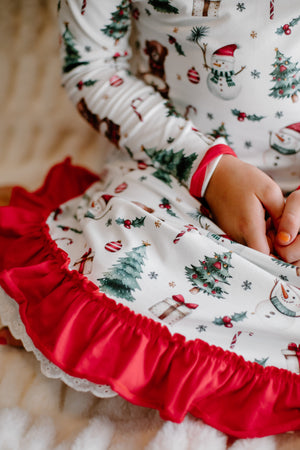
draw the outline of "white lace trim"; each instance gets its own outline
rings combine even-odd
[[[62,370],[47,359],[34,345],[31,339],[27,334],[23,323],[20,316],[17,303],[0,288],[0,313],[1,321],[4,326],[8,326],[15,338],[21,340],[24,346],[27,351],[32,351],[41,365],[41,371],[46,377],[51,378],[60,379],[68,386],[78,391],[86,392],[90,392],[96,396],[102,398],[107,398],[117,396],[117,395],[108,385],[98,385],[87,380],[74,377],[67,374]]]

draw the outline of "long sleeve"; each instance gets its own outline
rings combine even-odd
[[[61,33],[61,52],[63,76],[63,83],[70,97],[83,117],[98,131],[105,134],[116,146],[121,151],[125,151],[136,160],[142,160],[163,171],[169,172],[190,190],[192,177],[201,165],[201,161],[213,142],[197,130],[192,122],[181,117],[170,114],[170,106],[166,100],[150,86],[130,73],[131,49],[129,43],[131,28],[131,3],[127,0],[62,0],[59,4],[59,22]],[[202,190],[200,185],[192,194],[196,196]]]

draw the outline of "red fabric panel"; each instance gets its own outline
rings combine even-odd
[[[38,349],[51,361],[67,373],[76,377],[85,378],[95,383],[109,385],[124,398],[138,405],[156,408],[164,419],[181,422],[188,411],[210,425],[228,434],[242,438],[268,435],[300,428],[300,376],[284,370],[248,362],[234,353],[209,345],[201,340],[188,341],[180,334],[171,335],[167,328],[149,318],[138,315],[99,292],[97,287],[76,271],[68,271],[68,255],[58,248],[49,235],[44,219],[64,201],[78,195],[80,189],[85,189],[98,178],[84,169],[72,167],[68,161],[53,168],[42,189],[32,194],[17,190],[13,196],[12,206],[0,208],[0,283],[4,290],[19,304],[20,314],[29,335]]]

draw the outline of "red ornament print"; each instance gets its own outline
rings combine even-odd
[[[192,67],[192,68],[188,70],[187,75],[189,81],[193,84],[198,84],[200,81],[200,76],[198,72],[196,71],[195,67]]]
[[[110,78],[109,82],[112,87],[117,87],[123,84],[124,82],[124,80],[120,77],[118,76],[120,75],[114,75]]]
[[[121,250],[122,246],[121,240],[117,240],[119,241],[114,241],[108,242],[105,246],[105,250],[106,250],[113,253],[113,252],[117,252],[117,251]]]
[[[125,182],[122,183],[115,188],[114,192],[116,193],[120,193],[124,191],[126,188],[127,190],[128,184]]]

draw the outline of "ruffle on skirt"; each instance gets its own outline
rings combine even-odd
[[[256,363],[248,362],[236,354],[208,344],[200,339],[187,341],[184,336],[177,334],[172,335],[167,328],[151,319],[134,313],[127,307],[109,298],[84,276],[68,269],[68,256],[50,237],[46,220],[50,213],[64,202],[81,194],[99,178],[85,169],[71,165],[69,159],[51,169],[42,188],[31,194],[18,187],[14,190],[10,206],[0,208],[0,282],[3,289],[18,304],[20,316],[28,334],[37,349],[50,361],[69,375],[98,384],[109,385],[117,393],[134,404],[157,409],[163,419],[181,422],[188,412],[223,432],[240,438],[258,437],[300,428],[300,376],[286,370],[273,367],[263,367]]]

